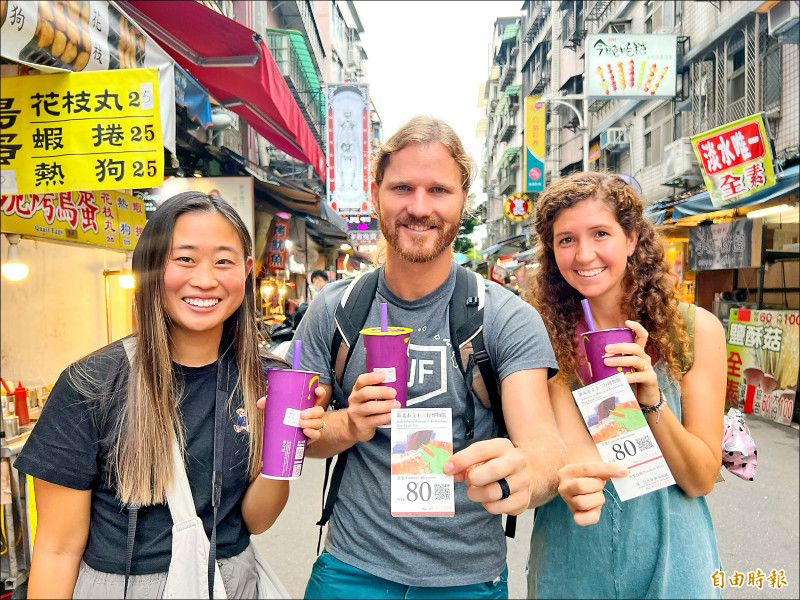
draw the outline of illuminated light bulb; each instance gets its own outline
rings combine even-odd
[[[133,289],[135,286],[135,280],[132,274],[132,258],[128,258],[122,268],[119,277],[118,282],[121,288],[126,289]]]
[[[15,234],[7,234],[7,239],[9,243],[7,261],[3,264],[1,269],[3,276],[12,281],[18,281],[24,279],[27,275],[29,271],[28,265],[22,262],[18,244],[22,236]]]
[[[764,216],[781,212],[788,210],[791,210],[792,207],[786,204],[775,206],[755,210],[748,212],[746,216],[749,218],[758,218]]]
[[[285,287],[282,287],[278,289],[279,296],[285,294],[287,290],[286,289]]]

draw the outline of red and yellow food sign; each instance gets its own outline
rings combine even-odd
[[[533,210],[533,202],[526,193],[515,193],[507,197],[504,203],[504,213],[507,218],[512,221],[525,221],[531,217]]]
[[[126,69],[113,71],[10,77],[4,78],[0,98],[0,169],[2,176],[2,192],[6,194],[43,194],[56,192],[154,187],[163,182],[163,147],[159,109],[157,69]]]
[[[136,245],[145,225],[145,212],[142,200],[126,194],[114,191],[81,191],[23,195],[0,195],[0,228],[4,232],[36,237],[132,250]]]
[[[705,182],[713,205],[718,208],[723,208],[732,201],[745,197],[775,184],[775,178],[767,132],[760,113],[690,137],[702,169]]]

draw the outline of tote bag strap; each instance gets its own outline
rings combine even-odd
[[[176,437],[173,432],[172,439],[173,471],[173,476],[167,489],[167,499],[168,507],[174,523],[180,523],[189,520],[197,515],[184,463]]]

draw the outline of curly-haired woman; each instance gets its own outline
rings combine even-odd
[[[720,468],[726,369],[725,337],[720,323],[710,312],[676,301],[677,280],[671,272],[659,234],[643,216],[643,204],[630,185],[616,175],[584,171],[555,181],[538,199],[534,226],[539,238],[538,269],[527,290],[527,297],[541,314],[550,335],[561,372],[548,383],[554,412],[568,451],[568,464],[559,471],[559,496],[536,511],[528,568],[528,591],[531,598],[569,597],[620,598],[721,597],[711,578],[720,565],[712,522],[704,496],[711,491]],[[625,367],[626,374],[677,484],[622,502],[609,480],[627,475],[627,469],[601,459],[570,393],[591,380],[581,335],[587,328],[580,301],[587,298],[597,329],[628,327],[635,332],[635,342],[606,345],[605,365]]]

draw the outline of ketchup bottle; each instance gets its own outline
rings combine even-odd
[[[22,385],[20,380],[17,387],[14,391],[15,403],[15,410],[18,417],[20,426],[28,424],[30,420],[28,411],[27,396],[27,389]]]

